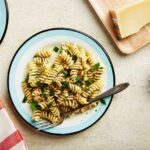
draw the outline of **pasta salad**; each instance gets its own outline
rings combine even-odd
[[[85,106],[84,105],[88,103],[88,99],[94,98],[99,94],[102,87],[103,83],[102,77],[104,69],[100,62],[95,62],[90,52],[84,48],[72,43],[62,43],[59,47],[55,46],[52,50],[48,48],[39,50],[35,55],[31,61],[28,66],[28,73],[26,79],[22,83],[22,88],[25,96],[22,102],[28,102],[31,106],[33,113],[32,117],[33,121],[38,121],[43,118],[48,119],[51,123],[56,124],[60,121],[61,114],[68,112],[72,110],[81,106],[84,106],[84,107],[74,113],[82,113],[97,106],[97,103],[93,103]],[[54,52],[56,52],[57,56],[52,65],[49,61],[51,57]]]

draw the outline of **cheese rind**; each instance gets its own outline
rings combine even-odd
[[[112,17],[113,22],[115,26],[115,29],[119,38],[124,38],[128,36],[138,32],[142,27],[149,23],[150,23],[150,0],[141,0],[134,3],[130,4],[126,6],[111,10],[110,13]]]

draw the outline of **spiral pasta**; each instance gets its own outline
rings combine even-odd
[[[33,100],[38,103],[40,103],[40,102],[45,100],[46,99],[42,96],[36,96],[32,98],[34,99]]]
[[[27,82],[25,81],[22,82],[22,87],[25,95],[27,99],[27,102],[31,102],[33,99],[31,88],[29,87]]]
[[[89,102],[88,103],[87,98],[80,96],[82,95],[77,94],[76,97],[76,99],[78,102],[79,103],[82,105],[88,104]]]
[[[88,91],[84,91],[82,94],[84,98],[85,96],[86,98],[95,91],[99,90],[102,86],[102,83],[104,83],[100,80],[96,82],[89,86],[89,90]]]
[[[75,100],[64,100],[66,101],[62,101],[60,104],[60,105],[73,108],[77,108],[79,105],[77,101]]]
[[[52,107],[50,107],[50,109],[51,113],[55,116],[58,116],[59,118],[60,114],[60,111],[58,107],[54,106]]]
[[[28,103],[30,103],[31,107],[33,111],[32,119],[35,121],[39,121],[43,118],[48,120],[52,123],[56,124],[60,121],[62,113],[70,112],[78,107],[85,106],[72,113],[72,115],[84,112],[95,107],[96,107],[97,103],[89,104],[88,99],[95,98],[99,94],[102,87],[103,83],[102,77],[104,70],[103,66],[99,63],[95,63],[95,62],[91,54],[85,49],[75,44],[69,43],[62,43],[60,47],[55,47],[55,52],[58,53],[55,59],[51,60],[52,52],[49,48],[45,48],[37,52],[29,64],[29,68],[28,75],[25,81],[22,82],[22,88]],[[53,65],[49,63],[53,60]]]
[[[33,60],[34,63],[38,65],[41,65],[48,62],[48,59],[43,57],[34,57]]]
[[[47,49],[41,49],[43,50],[39,50],[36,54],[36,56],[46,58],[50,57],[52,55],[51,50]]]
[[[43,101],[38,104],[42,110],[48,110],[48,102],[47,101]]]
[[[67,52],[63,51],[60,55],[61,59],[65,61],[68,66],[71,66],[73,63],[72,57],[67,54]]]
[[[47,111],[42,111],[41,114],[41,118],[43,118],[47,119],[53,123],[54,124],[60,123],[59,122],[60,118],[58,116],[54,116],[51,112]]]
[[[64,112],[62,113],[67,112],[71,111],[71,108],[70,107],[62,106],[60,108],[61,112]]]
[[[76,93],[80,93],[78,94],[82,93],[82,91],[80,87],[76,85],[69,83],[69,86],[72,91],[72,92]]]
[[[42,111],[37,109],[38,110],[33,111],[32,120],[37,121],[41,120],[42,115]]]
[[[36,87],[37,86],[38,78],[38,77],[40,73],[40,71],[37,65],[36,66],[36,62],[35,64],[32,60],[29,65],[29,69],[28,82],[29,83],[31,87]]]

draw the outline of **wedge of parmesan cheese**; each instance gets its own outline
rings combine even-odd
[[[150,23],[150,0],[139,0],[135,2],[119,8],[112,9],[110,12],[113,22],[115,26],[114,25],[114,30],[115,30],[119,39],[121,39],[131,35],[138,32],[142,27],[149,23]]]

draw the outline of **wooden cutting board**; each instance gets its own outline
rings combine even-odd
[[[150,43],[150,24],[149,24],[145,26],[137,33],[121,40],[118,40],[115,33],[113,29],[113,24],[110,15],[110,9],[115,8],[119,6],[125,5],[125,4],[134,2],[137,0],[89,0],[90,3],[96,12],[106,29],[121,52],[125,54],[130,54],[135,52],[147,44]]]

